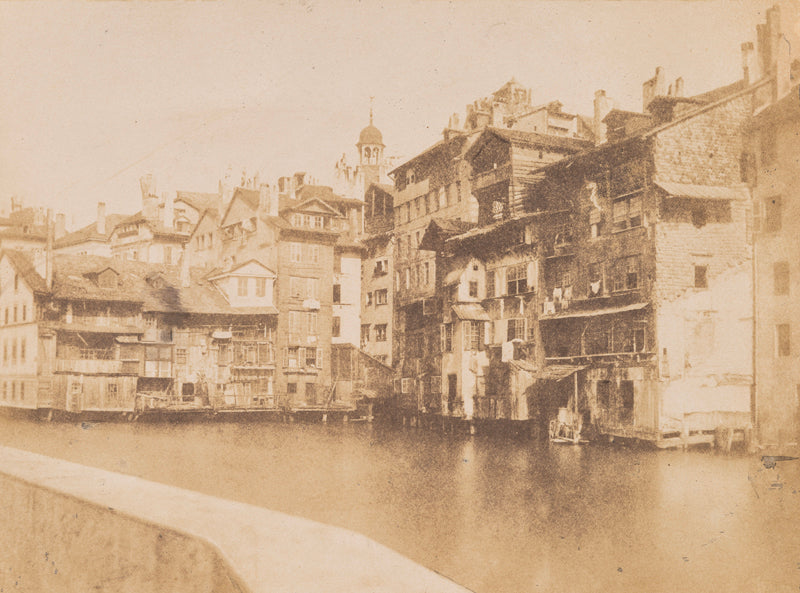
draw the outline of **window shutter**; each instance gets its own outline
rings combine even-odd
[[[306,349],[302,347],[298,349],[298,367],[302,367],[306,366]]]
[[[316,351],[316,368],[321,369],[323,365],[323,349],[321,348],[317,348]]]

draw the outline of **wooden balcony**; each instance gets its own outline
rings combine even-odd
[[[55,372],[65,373],[110,375],[119,374],[137,374],[135,373],[123,373],[123,361],[119,360],[93,359],[72,359],[56,358]]]

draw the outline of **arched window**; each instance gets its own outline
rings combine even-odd
[[[369,147],[365,147],[364,150],[364,156],[365,162],[369,162],[369,161],[371,157],[371,150]]]
[[[372,156],[371,161],[370,159],[371,164],[378,164],[379,148],[375,147],[372,152]]]

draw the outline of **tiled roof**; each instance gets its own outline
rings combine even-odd
[[[486,311],[480,303],[457,303],[452,305],[452,310],[460,320],[492,321],[490,317]]]
[[[176,201],[181,200],[186,202],[196,210],[201,213],[206,210],[212,208],[218,208],[221,203],[221,196],[217,193],[187,192],[189,191],[176,191]]]
[[[191,284],[187,287],[180,285],[180,267],[129,261],[95,256],[81,256],[57,254],[54,262],[53,297],[57,299],[95,301],[110,301],[140,303],[143,311],[209,314],[270,314],[278,312],[271,307],[247,307],[239,308],[230,306],[222,294],[206,277],[205,270],[193,267],[190,271]],[[109,267],[113,267],[119,274],[119,285],[114,288],[106,288],[98,285],[92,276]],[[157,284],[151,281],[156,277],[160,278]]]
[[[69,246],[79,244],[88,241],[107,241],[115,227],[127,217],[126,215],[116,214],[111,214],[106,217],[106,234],[101,234],[97,232],[97,225],[96,221],[80,229],[62,236],[53,243],[56,248]]]
[[[21,252],[12,250],[5,250],[1,253],[8,257],[14,267],[34,292],[42,292],[46,290],[45,280],[39,274],[36,270],[32,262],[27,255]]]
[[[507,140],[513,144],[525,146],[558,148],[575,151],[584,150],[593,145],[590,141],[578,138],[546,134],[509,129],[489,127],[484,133],[493,134]]]

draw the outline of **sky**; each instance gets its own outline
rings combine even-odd
[[[687,94],[698,93],[741,79],[740,43],[754,40],[756,24],[763,21],[769,0],[688,1],[554,0],[511,2],[502,0],[347,2],[337,0],[152,2],[0,1],[0,211],[13,195],[24,197],[26,204],[48,206],[65,213],[75,227],[93,220],[97,201],[107,202],[109,212],[132,213],[140,208],[139,177],[154,173],[159,190],[214,191],[228,167],[237,180],[243,171],[267,181],[304,170],[326,184],[332,183],[333,165],[344,152],[354,162],[355,142],[369,118],[370,97],[374,97],[374,121],[383,133],[387,153],[409,158],[439,139],[451,113],[464,114],[465,105],[498,89],[512,76],[532,90],[535,104],[559,99],[568,111],[591,114],[594,91],[602,88],[624,109],[641,110],[641,85],[661,65],[670,81],[682,75]]]

